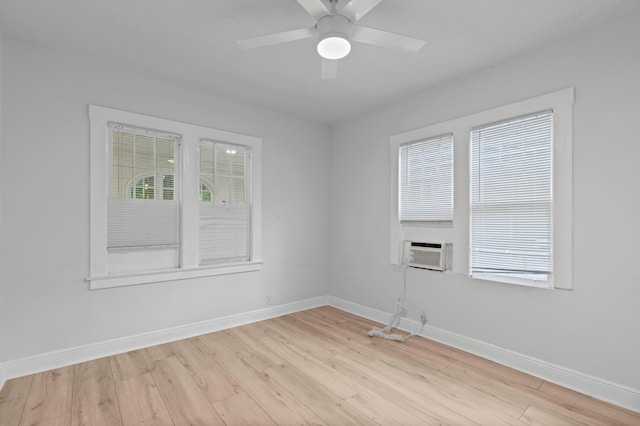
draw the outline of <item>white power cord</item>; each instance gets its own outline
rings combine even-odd
[[[426,322],[426,317],[423,315],[421,319],[422,326],[417,333],[412,333],[406,336],[398,334],[391,334],[391,331],[394,327],[394,325],[400,317],[401,313],[405,307],[406,291],[407,289],[406,276],[408,265],[404,265],[403,274],[403,284],[400,297],[397,299],[396,309],[387,326],[383,328],[373,327],[367,334],[372,337],[377,337],[388,340],[403,342],[415,335],[421,333]]]

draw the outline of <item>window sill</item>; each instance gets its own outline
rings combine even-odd
[[[473,279],[475,279],[519,286],[523,287],[527,287],[545,289],[554,289],[551,283],[547,281],[537,280],[528,279],[524,278],[500,276],[494,274],[482,273],[476,273],[470,276]]]
[[[180,269],[160,270],[138,273],[121,274],[92,277],[88,277],[89,285],[90,290],[95,290],[118,287],[153,283],[186,279],[248,272],[259,271],[262,269],[262,261],[254,261],[238,264],[233,264],[219,265],[188,269]]]

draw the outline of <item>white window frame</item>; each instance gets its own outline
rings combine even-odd
[[[390,263],[397,266],[403,263],[403,251],[404,240],[453,243],[453,253],[452,272],[469,276],[470,206],[470,135],[473,128],[545,110],[552,110],[554,114],[553,179],[553,262],[554,268],[552,280],[544,284],[544,288],[573,289],[572,178],[573,174],[572,145],[574,88],[567,88],[555,92],[407,132],[390,137]],[[402,225],[398,219],[398,147],[404,143],[437,136],[446,133],[454,133],[454,218],[452,224],[425,224],[419,227]],[[507,283],[536,287],[540,287],[540,282]]]
[[[91,289],[99,289],[236,273],[262,270],[261,235],[261,176],[262,140],[255,137],[139,114],[89,104],[90,132],[90,275],[87,279]],[[181,248],[179,268],[153,270],[152,262],[148,264],[149,269],[133,273],[114,273],[109,271],[109,254],[107,250],[107,201],[109,196],[111,159],[109,153],[109,122],[121,123],[145,129],[152,129],[182,135],[180,162],[181,178],[181,213],[180,218]],[[198,233],[200,192],[198,146],[202,138],[233,144],[248,146],[251,150],[250,174],[251,198],[251,252],[249,261],[240,263],[200,266]]]

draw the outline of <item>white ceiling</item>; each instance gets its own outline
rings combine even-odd
[[[440,83],[448,79],[499,63],[521,53],[588,29],[640,8],[639,0],[385,0],[361,20],[359,24],[427,40],[425,47],[417,55],[357,43],[348,57],[340,61],[337,80],[320,80],[320,61],[312,38],[253,50],[241,50],[236,40],[264,34],[311,26],[316,23],[295,0],[0,0],[0,27],[5,35],[92,58],[189,87],[324,123],[332,124]]]

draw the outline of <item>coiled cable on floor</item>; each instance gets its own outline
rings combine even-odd
[[[372,337],[377,337],[388,340],[403,342],[415,335],[421,333],[424,327],[424,322],[417,333],[411,333],[405,336],[398,334],[392,334],[391,332],[394,327],[394,325],[400,318],[403,309],[405,309],[405,304],[407,289],[407,285],[406,276],[408,268],[408,265],[403,265],[403,283],[401,293],[396,303],[396,309],[387,326],[383,328],[373,327],[367,334]]]

